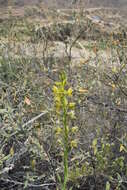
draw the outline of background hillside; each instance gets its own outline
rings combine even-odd
[[[42,3],[43,3],[49,6],[58,6],[64,8],[62,7],[66,7],[76,5],[83,5],[88,7],[103,6],[113,6],[118,7],[127,5],[127,0],[0,0],[0,6],[6,6],[11,5],[11,4],[20,6],[33,4]]]

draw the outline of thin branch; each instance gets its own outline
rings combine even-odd
[[[42,112],[42,113],[36,116],[27,122],[22,125],[23,128],[32,123],[41,117],[47,114],[49,112],[45,111],[47,112]]]
[[[37,185],[28,183],[27,185],[28,187],[32,187],[36,188],[40,187],[53,186],[57,184],[53,183],[48,183]],[[1,178],[0,180],[8,183],[12,183],[16,185],[24,185],[24,183],[18,181],[12,180]]]

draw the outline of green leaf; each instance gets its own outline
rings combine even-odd
[[[8,113],[7,112],[7,110],[5,109],[0,109],[0,114]]]
[[[98,147],[94,147],[94,155],[96,155],[98,149],[96,148]]]
[[[97,139],[94,139],[92,143],[93,147],[97,145]]]
[[[120,184],[121,183],[122,183],[123,180],[122,179],[119,173],[117,173],[117,178]]]
[[[26,180],[24,185],[24,189],[26,189],[28,185],[28,180]]]
[[[62,185],[62,181],[60,176],[61,175],[57,174],[58,180],[61,185]]]
[[[106,190],[110,190],[110,185],[109,181],[107,181],[106,186]]]

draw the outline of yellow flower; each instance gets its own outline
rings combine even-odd
[[[56,86],[61,86],[61,82],[55,82]]]
[[[75,105],[75,103],[71,102],[69,104],[69,108],[72,109],[74,109]]]
[[[67,80],[65,78],[63,81],[63,86],[65,86],[67,82]]]
[[[58,89],[56,86],[53,86],[53,90],[54,94],[57,94],[59,90]]]
[[[55,100],[56,111],[59,112],[61,107],[61,100],[59,96],[57,96],[56,95]]]
[[[61,98],[59,96],[55,96],[55,103],[57,103],[61,104]]]
[[[72,140],[70,144],[71,148],[76,148],[77,146],[77,141],[76,140]]]
[[[72,127],[71,131],[73,132],[71,133],[76,133],[78,131],[78,127],[76,125],[75,127]]]
[[[57,142],[60,146],[62,143],[63,142],[59,139],[58,138]]]
[[[116,86],[115,84],[110,85],[112,86],[112,90],[115,90]]]
[[[69,96],[72,96],[72,92],[73,92],[72,88],[69,88],[67,92],[68,97]]]
[[[62,131],[63,130],[59,127],[57,127],[56,130],[56,135],[60,135]]]
[[[60,113],[59,112],[61,107],[61,105],[58,101],[56,104],[56,112]]]
[[[68,116],[69,115],[71,119],[75,119],[75,113],[72,109],[72,111],[68,112]]]

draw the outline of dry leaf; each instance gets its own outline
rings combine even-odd
[[[88,93],[88,90],[84,88],[79,88],[78,92],[79,90],[79,93]]]
[[[80,59],[80,64],[87,64],[90,60],[91,59],[84,60],[83,58],[81,61]]]
[[[25,98],[24,102],[28,105],[31,105],[31,102],[29,98],[25,97]]]
[[[120,152],[125,151],[125,147],[121,144],[120,147]]]

